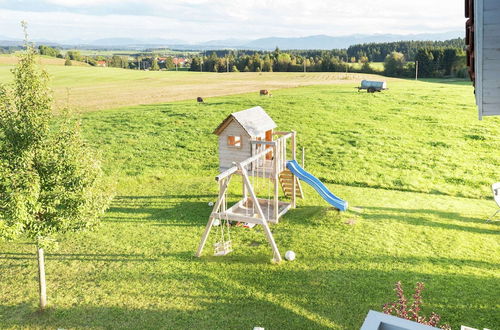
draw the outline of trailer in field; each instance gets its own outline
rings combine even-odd
[[[363,90],[367,90],[368,93],[381,92],[382,90],[386,90],[388,89],[385,81],[376,81],[362,80],[361,82],[361,86],[357,87],[358,91]]]

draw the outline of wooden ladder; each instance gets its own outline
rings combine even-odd
[[[279,178],[280,183],[285,195],[285,196],[290,197],[292,196],[293,184],[292,178],[294,177],[290,170],[287,169],[280,173]],[[296,196],[300,198],[303,198],[303,191],[301,186],[300,181],[297,177],[295,177],[296,183]]]

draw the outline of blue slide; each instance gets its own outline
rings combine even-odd
[[[323,199],[333,206],[341,211],[347,210],[348,206],[348,202],[339,198],[329,191],[327,187],[317,178],[303,169],[295,160],[287,161],[287,167],[293,174],[313,187],[320,195]]]

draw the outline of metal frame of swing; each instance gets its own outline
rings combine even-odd
[[[284,135],[277,140],[271,142],[263,141],[252,141],[255,145],[255,155],[239,163],[234,163],[235,166],[216,177],[219,184],[219,196],[210,216],[200,243],[195,256],[200,257],[215,219],[225,219],[227,221],[234,221],[258,224],[262,225],[266,237],[273,251],[274,261],[280,262],[282,259],[269,227],[269,223],[278,223],[280,217],[284,215],[288,210],[295,207],[296,201],[296,197],[293,193],[291,203],[279,201],[279,175],[286,167],[286,139],[291,137],[292,143],[292,155],[294,160],[296,156],[296,149],[295,132],[276,132],[276,135]],[[230,180],[234,174],[241,175],[243,182],[243,199],[234,204],[228,209],[227,206],[226,194]],[[257,177],[266,178],[270,178],[274,183],[274,197],[271,204],[270,195],[268,199],[258,198],[254,189]],[[262,157],[261,175],[253,171],[259,168],[253,165],[256,161],[257,164]],[[272,152],[273,157],[271,162],[265,156]],[[247,166],[252,165],[250,176],[247,167]],[[251,216],[247,213],[252,206],[252,212]],[[250,177],[254,177],[254,183],[250,182]],[[262,147],[259,153],[258,144]],[[223,225],[223,221],[221,220],[219,225]],[[224,245],[219,245],[222,250]],[[272,166],[265,166],[270,163]],[[295,181],[293,191],[295,191]],[[269,195],[271,190],[269,185]],[[228,248],[232,250],[232,246]]]

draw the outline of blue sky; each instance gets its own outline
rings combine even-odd
[[[63,41],[75,39],[90,40],[112,37],[177,39],[194,42],[231,38],[242,39],[252,39],[272,36],[291,37],[321,34],[336,36],[340,35],[385,33],[406,34],[444,32],[462,30],[464,25],[463,10],[463,1],[453,0],[287,0],[126,0],[0,0],[0,36],[20,39],[22,35],[19,21],[24,20],[28,21],[30,34],[33,39],[47,39],[55,41]]]

